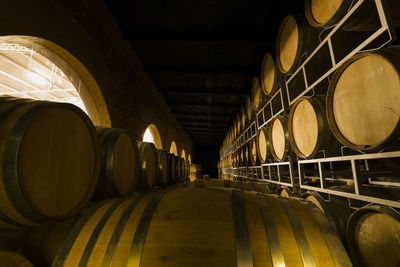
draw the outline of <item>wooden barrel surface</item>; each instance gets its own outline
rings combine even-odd
[[[399,213],[389,208],[380,206],[369,206],[371,207],[362,208],[354,212],[348,221],[346,234],[349,253],[353,262],[357,266],[375,267],[382,266],[399,266],[400,262],[400,244],[398,239],[400,234],[400,217]]]
[[[399,125],[400,109],[400,83],[398,70],[400,49],[399,47],[388,48],[374,53],[365,53],[356,55],[343,64],[335,74],[329,88],[327,98],[327,114],[329,123],[333,132],[338,140],[343,144],[355,150],[368,151],[378,151],[390,144],[399,137],[400,129]]]
[[[119,266],[216,266],[221,267],[230,266],[352,266],[342,245],[322,213],[314,206],[293,198],[288,199],[242,191],[211,188],[189,187],[181,187],[173,190],[106,201],[100,204],[83,215],[70,231],[59,249],[52,266]]]
[[[15,225],[32,225],[48,220],[56,220],[76,214],[85,206],[94,192],[98,179],[100,168],[100,159],[99,146],[96,131],[90,120],[85,113],[73,105],[69,104],[27,100],[6,100],[0,102],[0,160],[2,164],[0,184],[0,228]]]
[[[249,122],[251,122],[253,120],[254,114],[253,110],[252,105],[251,99],[249,95],[246,95],[245,100],[245,108],[247,117]]]
[[[168,159],[168,153],[166,150],[162,150],[162,149],[157,151],[158,155],[158,160],[159,172],[160,182],[165,186],[169,185],[170,181],[170,165]]]
[[[121,196],[129,194],[135,189],[138,181],[139,169],[138,148],[126,131],[122,129],[97,127],[96,129],[98,134],[101,150],[101,171],[99,181],[96,190],[96,195],[102,198]]]
[[[256,139],[256,145],[258,158],[262,164],[267,162],[267,158],[269,151],[269,145],[268,132],[267,128],[263,127],[258,131]]]
[[[176,183],[177,179],[177,171],[178,171],[177,167],[177,163],[176,156],[174,154],[168,153],[168,158],[170,173],[170,177],[171,183]]]
[[[305,13],[308,21],[312,26],[317,27],[327,27],[331,26],[335,24],[346,14],[352,3],[352,0],[332,0],[328,1],[324,0],[305,0]]]
[[[251,88],[251,97],[252,107],[254,111],[258,111],[259,108],[261,108],[262,99],[261,88],[259,80],[256,76],[254,77],[253,78]]]
[[[248,121],[246,112],[244,107],[242,106],[240,110],[241,126],[243,131],[246,128],[247,122]]]
[[[159,172],[158,159],[157,150],[153,143],[143,142],[139,145],[139,156],[141,168],[141,173],[138,185],[139,189],[149,189],[153,188],[158,184],[159,180]]]
[[[6,250],[0,250],[0,266],[9,267],[33,267],[33,264],[26,258],[22,255],[18,253]]]
[[[284,159],[288,155],[290,147],[289,140],[289,136],[285,118],[276,117],[271,121],[269,129],[269,138],[270,150],[271,154],[276,161],[280,161]]]
[[[258,161],[257,148],[256,138],[252,138],[249,142],[249,150],[250,164],[254,166],[255,165],[256,165]]]
[[[276,86],[278,77],[278,71],[276,67],[276,65],[272,56],[270,53],[266,53],[263,59],[261,71],[260,81],[263,92],[267,96],[272,94],[276,90]]]

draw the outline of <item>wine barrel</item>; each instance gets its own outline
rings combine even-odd
[[[242,131],[242,128],[240,115],[239,112],[236,116],[236,123],[237,135],[239,136]]]
[[[263,59],[262,64],[260,80],[262,90],[265,95],[268,96],[272,95],[276,90],[278,79],[278,70],[271,54],[270,53],[266,53]]]
[[[397,140],[400,134],[400,82],[399,77],[400,47],[396,46],[371,53],[364,53],[354,56],[344,63],[336,72],[329,87],[327,97],[327,115],[329,124],[333,133],[340,142],[352,149],[368,152],[376,152],[383,149]]]
[[[244,107],[242,106],[240,110],[240,111],[241,127],[243,131],[244,129],[245,131],[246,127],[248,120],[246,112]]]
[[[175,184],[178,178],[177,176],[178,176],[177,172],[178,172],[177,164],[177,160],[175,155],[170,153],[168,153],[168,160],[170,172],[170,179],[171,183]]]
[[[359,209],[352,214],[347,224],[347,231],[346,231],[348,250],[352,260],[355,266],[377,267],[380,266],[399,266],[400,262],[400,245],[399,241],[400,229],[400,214],[391,208],[380,206],[369,206],[364,208]]]
[[[0,173],[0,227],[4,228],[24,225],[29,226],[38,224],[50,220],[56,220],[75,215],[86,205],[94,192],[98,179],[100,168],[100,160],[99,145],[95,129],[92,123],[85,113],[77,107],[70,104],[28,100],[8,100],[0,101],[0,159],[2,166]]]
[[[139,146],[139,156],[141,168],[141,173],[140,178],[138,184],[138,189],[142,190],[146,190],[154,188],[158,184],[159,180],[159,172],[158,159],[157,150],[153,143],[146,142],[142,142]]]
[[[303,17],[299,15],[288,15],[283,21],[280,26],[277,39],[276,50],[276,63],[279,70],[282,74],[293,72],[298,65],[301,58],[307,50],[312,50],[317,42],[318,38],[316,31],[312,29],[312,27],[308,26]]]
[[[347,12],[349,9],[353,1],[351,0],[332,0],[328,1],[324,0],[305,0],[305,11],[306,17],[311,26],[316,27],[329,27],[333,25],[338,23]]]
[[[99,139],[101,151],[101,168],[100,177],[96,189],[95,197],[101,199],[119,196],[123,196],[131,193],[137,185],[139,173],[138,148],[127,132],[122,129],[110,128],[96,127]]]
[[[252,104],[251,99],[249,95],[246,95],[245,100],[245,109],[248,121],[250,123],[252,122],[255,116],[254,113],[252,106]]]
[[[189,187],[181,188],[144,195],[139,195],[122,199],[112,199],[100,204],[83,215],[69,232],[52,263],[52,267],[71,266],[153,266],[219,266],[352,266],[343,246],[335,234],[328,221],[318,209],[297,199],[286,199],[271,195],[256,194],[249,192],[212,188]]]
[[[258,158],[261,163],[266,163],[269,151],[269,146],[268,131],[266,127],[262,127],[264,128],[259,129],[257,133],[256,141],[256,145]]]
[[[290,146],[289,135],[287,127],[286,119],[282,117],[275,117],[270,123],[269,132],[268,130],[270,152],[273,157],[276,161],[281,161],[285,160],[288,155],[289,157],[290,150]]]
[[[255,165],[256,165],[258,161],[257,162],[258,157],[257,154],[257,147],[256,138],[252,138],[249,142],[249,159],[250,157],[249,163],[254,166]]]
[[[261,89],[262,91],[259,80],[256,76],[254,77],[253,78],[251,88],[251,97],[252,107],[254,111],[258,111],[259,108],[261,108],[262,102],[262,98]]]
[[[161,149],[157,151],[158,155],[158,164],[159,172],[160,182],[165,186],[169,185],[171,176],[170,175],[170,165],[168,159],[168,152],[165,150]]]
[[[0,266],[9,267],[33,267],[33,264],[26,258],[22,255],[18,253],[12,251],[6,250],[0,250]]]
[[[325,97],[314,96],[313,98],[303,97],[299,99],[292,105],[288,121],[288,128],[291,146],[293,150],[299,157],[306,158],[313,158],[317,156],[317,154],[323,150],[325,156],[333,156],[340,153],[340,145],[333,136],[326,118],[325,107]]]

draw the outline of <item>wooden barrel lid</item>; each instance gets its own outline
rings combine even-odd
[[[103,190],[99,189],[96,191],[108,191],[108,197],[113,196],[123,196],[130,193],[135,189],[138,179],[138,173],[139,169],[138,162],[138,153],[137,146],[124,129],[106,128],[97,127],[96,129],[99,136],[103,156],[102,161],[102,171],[100,176],[101,182],[99,181],[98,188],[100,185],[104,186]]]
[[[158,162],[160,174],[160,179],[164,186],[169,185],[170,173],[168,158],[168,154],[166,150],[158,150]]]
[[[241,114],[237,113],[236,118],[236,123],[237,133],[240,133],[242,128],[241,124],[241,120],[240,115]]]
[[[270,128],[271,134],[270,139],[270,143],[272,148],[271,152],[277,160],[282,160],[284,156],[286,147],[286,141],[285,132],[281,121],[277,119],[274,119]]]
[[[256,140],[254,139],[253,138],[250,142],[250,156],[251,162],[253,165],[256,164],[257,160],[257,149]]]
[[[324,25],[330,21],[335,15],[343,3],[343,0],[328,0],[330,1],[322,0],[308,0],[305,5],[307,17],[309,21],[312,26],[320,26]]]
[[[354,239],[355,248],[355,252],[362,266],[399,266],[400,260],[400,244],[398,239],[400,232],[400,222],[391,216],[387,214],[379,212],[373,212],[371,211],[361,216],[358,220],[355,227],[355,231],[350,238]]]
[[[158,170],[158,166],[157,151],[153,143],[143,142],[140,146],[139,151],[140,155],[140,159],[142,170],[142,174],[143,174],[149,188],[153,188],[158,182],[159,175]]]
[[[14,252],[7,250],[0,250],[0,266],[9,267],[33,267],[33,264],[26,258],[24,256]]]
[[[292,107],[290,123],[291,123],[290,132],[294,141],[294,144],[301,153],[302,154],[298,156],[306,157],[312,154],[317,144],[318,136],[318,123],[316,114],[314,109],[311,103],[307,99],[303,98],[296,103]]]
[[[265,95],[270,95],[274,88],[276,76],[275,65],[272,55],[268,52],[264,57],[263,59],[261,73],[261,86]]]
[[[242,129],[245,129],[246,121],[247,121],[247,117],[244,107],[241,107],[240,113],[241,115],[240,114],[241,119],[241,123]]]
[[[267,137],[265,131],[266,130],[261,129],[258,131],[257,140],[257,145],[259,157],[260,161],[263,163],[266,161],[267,157],[268,150],[267,143]]]
[[[357,146],[362,147],[366,146],[373,147],[378,145],[385,141],[391,134],[399,122],[400,106],[400,83],[399,76],[394,66],[385,57],[375,54],[364,54],[359,56],[346,67],[342,70],[333,90],[333,98],[332,107],[335,124],[343,137],[349,142]]]
[[[292,67],[296,58],[299,42],[299,30],[298,25],[296,20],[293,16],[289,15],[283,21],[280,27],[278,35],[277,46],[277,63],[281,72],[286,74]]]
[[[257,77],[253,77],[251,91],[251,97],[252,105],[253,109],[257,111],[260,106],[261,96],[261,90],[260,83]]]
[[[245,108],[248,120],[251,120],[252,116],[253,109],[252,106],[251,100],[249,95],[246,95],[245,100]]]
[[[0,145],[6,152],[1,157],[9,163],[3,167],[3,179],[11,179],[17,182],[24,201],[38,214],[49,219],[69,216],[79,211],[87,202],[93,194],[99,174],[99,154],[97,137],[93,126],[89,118],[78,108],[70,104],[58,103],[44,103],[38,104],[31,102],[16,109],[0,124],[1,134],[1,139],[7,142]],[[12,134],[13,138],[8,140],[8,136]],[[22,201],[16,204],[23,206]],[[20,146],[15,146],[17,140]],[[13,170],[19,169],[17,173]]]

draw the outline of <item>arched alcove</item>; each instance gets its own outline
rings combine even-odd
[[[172,141],[170,146],[169,153],[171,153],[175,155],[176,156],[178,156],[178,152],[176,143],[174,142],[176,141]]]
[[[182,149],[181,153],[181,157],[186,160],[186,154],[184,149]]]
[[[150,142],[154,144],[157,149],[161,149],[163,148],[161,138],[158,129],[154,124],[150,124],[146,129],[143,135],[143,141],[146,142]]]
[[[189,154],[187,158],[187,159],[191,165],[191,155]]]
[[[84,65],[70,53],[56,44],[47,40],[41,38],[29,36],[15,36],[13,35],[0,37],[0,61],[1,65],[0,72],[0,87],[0,95],[8,95],[17,97],[48,100],[59,102],[67,102],[72,103],[82,108],[89,116],[96,126],[111,127],[111,122],[107,107],[99,86],[93,77]]]

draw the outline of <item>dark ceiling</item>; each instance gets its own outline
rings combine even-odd
[[[180,123],[196,147],[219,147],[225,134],[231,125],[235,114],[243,103],[245,95],[250,93],[251,78],[255,75],[259,75],[261,62],[264,54],[275,50],[275,42],[279,25],[285,16],[294,12],[303,12],[303,0],[288,1],[268,0],[146,0],[139,1],[121,0],[105,0],[109,8],[125,35],[125,39],[129,40],[152,78]]]

